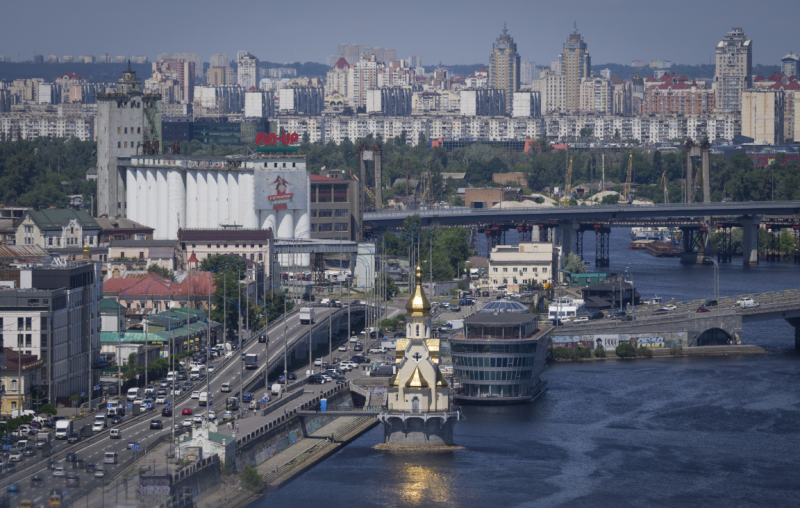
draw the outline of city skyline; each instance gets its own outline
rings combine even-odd
[[[219,33],[220,14],[213,14],[216,4],[203,0],[188,4],[181,2],[164,5],[148,0],[142,1],[143,13],[158,5],[159,17],[147,18],[148,36],[141,38],[118,37],[119,27],[105,19],[122,19],[123,9],[92,0],[79,11],[62,12],[52,1],[53,9],[42,9],[36,20],[41,35],[34,44],[27,43],[31,24],[23,22],[6,27],[0,53],[13,59],[32,60],[34,52],[43,55],[147,55],[152,61],[162,52],[197,52],[207,61],[214,52],[232,55],[244,48],[264,62],[325,62],[328,55],[335,53],[338,44],[356,43],[396,49],[398,58],[422,54],[426,65],[488,63],[488,47],[506,22],[522,59],[545,63],[554,61],[574,22],[591,48],[594,62],[628,64],[633,60],[667,59],[674,63],[697,64],[713,63],[714,48],[722,36],[733,27],[742,27],[755,44],[753,64],[773,64],[788,52],[798,50],[786,36],[792,32],[792,15],[771,16],[768,23],[762,12],[770,7],[786,14],[800,10],[796,4],[780,0],[758,4],[716,0],[699,4],[681,0],[662,5],[646,6],[627,0],[598,3],[576,0],[556,5],[534,5],[517,0],[497,1],[487,13],[484,3],[471,2],[413,3],[402,11],[388,5],[377,5],[368,11],[346,7],[357,2],[345,0],[337,11],[354,14],[332,19],[328,11],[316,13],[311,2],[302,10],[305,30],[314,36],[297,37],[298,23],[280,23],[263,32],[264,19],[291,18],[301,11],[296,4],[263,5],[247,0],[228,2],[225,7],[232,15],[245,10],[251,15],[236,18],[237,30],[222,37],[208,36]],[[6,19],[31,19],[24,4],[7,5]],[[199,29],[179,34],[170,26],[178,16]],[[64,46],[63,26],[71,26],[70,45]],[[417,3],[430,13],[421,19],[414,15]],[[391,26],[370,20],[392,19]],[[440,20],[449,19],[449,28],[443,30]]]

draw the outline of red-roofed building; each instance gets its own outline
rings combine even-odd
[[[343,58],[339,58],[339,59],[334,65],[335,68],[349,68],[350,66],[347,61]]]
[[[190,271],[176,276],[176,281],[171,281],[155,273],[150,273],[140,279],[130,279],[111,278],[105,281],[103,287],[104,296],[113,299],[121,304],[125,309],[153,309],[158,312],[174,307],[185,307],[189,301],[191,308],[207,310],[209,290],[213,293],[215,286],[210,272]]]
[[[664,81],[665,75],[660,83],[647,86],[643,103],[644,114],[672,114],[697,115],[714,113],[715,107],[715,96],[713,90],[704,84],[699,84],[694,80],[690,83],[682,76],[677,78],[673,75]]]

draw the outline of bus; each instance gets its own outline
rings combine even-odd
[[[228,397],[226,401],[226,409],[228,410],[235,411],[239,409],[239,399],[236,397]]]

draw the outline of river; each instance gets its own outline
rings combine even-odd
[[[253,507],[281,506],[324,507],[470,507],[563,506],[596,507],[643,506],[800,506],[800,356],[794,352],[794,329],[783,321],[744,325],[744,342],[763,346],[769,354],[753,357],[693,358],[616,361],[551,365],[545,373],[550,389],[534,403],[507,407],[464,407],[466,419],[455,427],[456,442],[467,449],[447,454],[388,454],[370,448],[382,440],[382,428],[376,427],[288,485],[254,503]],[[676,259],[656,259],[641,251],[628,251],[628,229],[613,229],[610,273],[628,268],[641,295],[687,300],[712,296],[713,266],[681,266]],[[720,292],[724,295],[793,289],[800,280],[800,266],[790,263],[762,263],[756,268],[744,268],[739,257],[720,267]],[[586,258],[594,259],[594,237],[586,234]]]

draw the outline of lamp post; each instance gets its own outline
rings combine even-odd
[[[714,299],[719,298],[719,266],[717,262],[713,257],[709,256],[705,256],[703,261],[711,261],[714,265],[714,280],[713,295]]]

